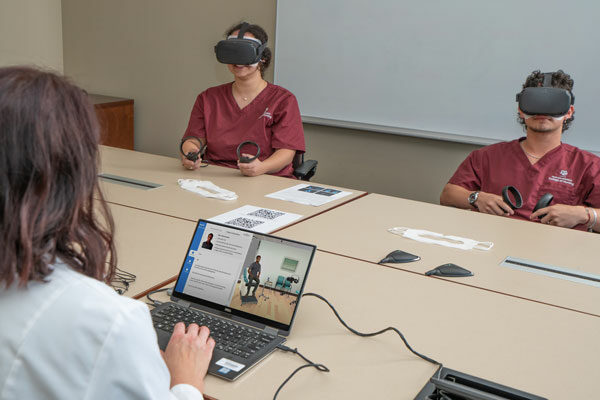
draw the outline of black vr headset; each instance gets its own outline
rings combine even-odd
[[[521,92],[516,95],[516,100],[519,104],[519,108],[524,114],[531,115],[546,115],[556,117],[560,117],[566,114],[569,110],[570,106],[574,104],[574,96],[571,91],[564,89],[552,87],[551,83],[553,72],[548,73],[544,73],[543,85],[539,87],[530,87],[524,88]]]
[[[221,40],[214,48],[218,62],[226,64],[248,65],[254,64],[259,62],[266,47],[266,43],[262,43],[256,39],[244,38],[244,35],[247,31],[250,25],[245,21],[240,28],[237,38],[229,38],[225,40]]]

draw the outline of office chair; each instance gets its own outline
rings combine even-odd
[[[283,284],[282,291],[281,295],[287,294],[291,288],[291,282],[287,279],[286,279]]]
[[[275,285],[275,289],[277,289],[279,287],[283,288],[284,283],[285,279],[285,277],[280,275],[279,277],[278,275],[277,281]]]
[[[318,162],[315,160],[304,160],[304,153],[300,153],[296,152],[292,163],[293,169],[293,175],[297,178],[301,180],[308,181],[315,175]]]
[[[298,283],[300,278],[296,275],[286,277],[284,282],[283,283],[281,296],[282,295],[291,293],[291,287],[292,283]]]

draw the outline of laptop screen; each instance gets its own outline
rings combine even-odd
[[[199,220],[176,284],[173,296],[245,318],[289,332],[316,247],[312,245],[203,220]]]

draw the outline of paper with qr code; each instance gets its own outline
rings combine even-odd
[[[274,193],[268,194],[265,196],[272,198],[294,202],[306,205],[319,206],[340,199],[353,193],[322,186],[307,184],[299,184],[294,186]]]
[[[209,219],[210,221],[222,223],[236,227],[250,230],[261,233],[270,233],[277,229],[287,225],[297,220],[302,217],[301,215],[249,205],[246,205],[234,210],[216,216]]]

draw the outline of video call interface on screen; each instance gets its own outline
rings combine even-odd
[[[302,287],[311,258],[313,247],[298,243],[208,222],[200,221],[195,232],[174,291],[282,323],[287,325],[291,322],[298,295]]]

